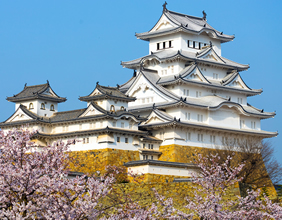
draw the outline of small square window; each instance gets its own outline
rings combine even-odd
[[[145,145],[146,146],[144,142],[143,144],[143,149],[145,149]]]
[[[151,160],[153,160],[153,156],[151,156]]]
[[[125,143],[128,143],[128,138],[125,138]]]
[[[120,137],[117,137],[117,142],[120,142]]]

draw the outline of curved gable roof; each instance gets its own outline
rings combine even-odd
[[[206,19],[199,17],[192,16],[172,11],[165,9],[167,10],[164,10],[162,15],[160,18],[151,30],[147,32],[141,33],[136,34],[136,37],[140,39],[147,40],[156,36],[159,36],[165,34],[172,33],[178,31],[188,32],[197,34],[201,34],[203,32],[207,32],[212,36],[210,37],[218,39],[222,42],[226,42],[230,41],[234,39],[234,35],[227,35],[222,33],[224,32],[220,32],[215,29],[210,25],[207,23]],[[164,17],[173,23],[173,27],[168,28],[159,30],[155,30],[161,19],[165,18]]]
[[[99,85],[97,81],[97,83],[95,88],[89,95],[80,97],[79,100],[84,101],[92,101],[100,99],[115,99],[125,101],[133,101],[136,99],[132,97],[129,97],[120,91],[118,87],[108,87]]]
[[[11,97],[7,97],[7,100],[13,102],[17,102],[31,100],[36,99],[47,100],[56,102],[60,103],[61,102],[65,102],[66,100],[66,98],[59,97],[52,89],[48,81],[46,82],[48,83],[39,85],[27,86],[25,85],[24,89],[19,93]]]
[[[220,59],[220,62],[211,59],[207,59],[203,58],[202,52],[208,53],[211,50],[203,49],[203,51],[200,51],[198,54],[183,50],[182,51],[170,50],[164,50],[157,52],[151,54],[134,60],[125,62],[121,62],[121,66],[128,68],[136,69],[143,63],[147,60],[155,59],[159,61],[159,62],[168,60],[173,59],[180,58],[186,61],[190,61],[208,64],[211,64],[217,66],[224,67],[227,69],[238,69],[238,71],[242,71],[248,69],[250,65],[240,64],[238,63],[225,58],[220,56],[212,49],[211,49],[214,54]]]

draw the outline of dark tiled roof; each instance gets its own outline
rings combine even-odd
[[[56,113],[51,117],[50,118],[51,123],[55,123],[68,121],[77,120],[83,120],[87,119],[96,118],[98,119],[108,117],[112,118],[126,116],[131,116],[141,121],[147,119],[139,117],[132,113],[125,110],[118,111],[114,112],[107,111],[95,103],[91,101],[91,105],[99,111],[102,113],[100,114],[89,116],[80,117],[87,109],[87,108],[69,111],[62,112],[58,112]]]
[[[123,164],[125,165],[123,166],[130,167],[136,166],[151,165],[161,166],[170,167],[189,168],[197,168],[199,167],[195,164],[191,163],[187,163],[171,162],[166,161],[152,160],[139,160],[137,161],[131,161]]]
[[[263,89],[252,89],[247,86],[244,82],[243,80],[242,80],[247,89],[243,88],[231,87],[230,86],[226,87],[230,82],[238,76],[242,79],[237,71],[233,71],[220,81],[212,80],[207,80],[204,75],[203,75],[199,69],[197,64],[193,63],[192,64],[186,67],[177,75],[172,75],[161,77],[159,79],[157,83],[157,84],[162,85],[167,85],[174,84],[180,82],[184,83],[199,84],[218,89],[233,90],[240,91],[245,93],[249,95],[256,95],[261,93]],[[187,79],[184,78],[188,76],[197,68],[205,80],[206,81],[199,81]]]
[[[54,123],[59,122],[67,122],[69,121],[78,119],[80,115],[84,112],[85,112],[86,108],[82,108],[84,109],[80,109],[68,111],[58,112],[54,113],[52,117],[50,117],[50,122]]]
[[[114,99],[126,101],[133,101],[136,99],[133,97],[129,97],[127,96],[118,89],[120,88],[114,87],[108,87],[97,84],[95,89],[87,96],[83,96],[79,98],[79,100],[84,101],[91,101],[103,99]],[[100,93],[101,94],[93,95],[93,92],[97,89]]]
[[[61,123],[73,121],[80,121],[92,119],[113,118],[125,116],[130,116],[134,117],[134,118],[139,121],[143,121],[147,119],[138,116],[133,113],[129,112],[125,110],[113,112],[107,111],[96,104],[92,102],[91,105],[95,108],[101,112],[101,114],[88,116],[80,117],[87,109],[87,108],[80,109],[68,111],[58,112],[54,113],[51,117],[47,117],[39,116],[29,110],[24,106],[20,104],[20,108],[29,116],[34,120],[19,121],[13,122],[6,122],[8,119],[4,122],[0,123],[0,127],[15,125],[20,124],[30,123],[34,121],[38,122],[47,123]]]
[[[62,102],[66,101],[66,98],[59,97],[52,89],[49,84],[49,82],[45,84],[31,86],[27,86],[25,85],[24,89],[19,93],[11,97],[8,97],[7,100],[13,102],[18,102],[27,100],[38,99],[47,100],[57,102]],[[49,90],[52,92],[48,94],[44,94],[45,90],[46,91]]]
[[[200,129],[216,130],[221,131],[226,131],[234,133],[245,134],[257,135],[265,138],[274,137],[278,135],[278,132],[270,132],[261,130],[243,129],[238,129],[225,127],[221,127],[209,125],[203,123],[187,122],[183,122],[174,118],[174,120],[167,122],[162,122],[151,124],[140,125],[139,127],[145,129],[149,129],[149,130],[153,128],[160,127],[173,126],[171,125],[178,126],[190,127]]]
[[[142,33],[136,34],[137,37],[144,40],[148,40],[153,37],[155,36],[159,36],[180,31],[199,34],[206,31],[212,34],[212,38],[215,38],[221,40],[221,42],[226,42],[230,41],[234,39],[234,35],[229,35],[223,34],[223,32],[218,31],[208,24],[206,20],[200,17],[196,17],[171,11],[166,9],[163,13],[163,15],[167,17],[174,25],[174,27],[168,28],[162,30],[152,31],[153,27],[150,31]]]
[[[139,149],[139,151],[141,154],[148,155],[161,155],[162,153],[162,152],[157,150],[151,149]]]
[[[119,90],[124,93],[126,93],[126,92],[131,86],[135,80],[136,78],[136,76],[133,76],[132,78],[125,83],[121,85],[120,84]]]
[[[154,87],[167,96],[175,100],[178,100],[179,98],[180,97],[176,95],[165,88],[157,84],[157,82],[159,79],[160,78],[156,71],[151,70],[147,69],[142,69],[139,74],[142,74]]]
[[[70,132],[65,132],[53,134],[42,133],[38,132],[33,136],[33,138],[40,137],[58,138],[61,137],[74,137],[88,134],[103,133],[119,133],[124,134],[133,135],[141,137],[145,137],[149,134],[147,133],[149,132],[137,130],[133,130],[120,128],[109,127],[105,127],[103,128],[92,129],[86,130],[82,130]]]
[[[208,108],[211,110],[215,110],[219,108],[224,105],[231,105],[238,108],[243,112],[246,114],[250,114],[263,118],[269,118],[274,116],[277,114],[274,112],[265,112],[250,105],[242,105],[238,103],[230,101],[227,100],[227,99],[220,96],[215,95],[213,96],[207,96],[196,98],[188,97],[182,98],[182,97],[176,101],[158,103],[139,106],[134,106],[127,109],[131,112],[135,112],[154,109],[153,108],[153,106],[160,109],[162,108],[166,108],[178,106],[195,106],[201,108]],[[168,118],[170,116],[164,112],[161,114],[166,114]],[[155,111],[157,114],[156,110]]]
[[[171,50],[163,50],[158,52],[154,52],[154,53],[134,60],[121,63],[122,66],[128,68],[134,68],[132,69],[139,67],[141,63],[148,59],[152,59],[154,58],[158,60],[159,61],[163,61],[177,58],[181,58],[187,61],[191,61],[195,62],[211,64],[227,68],[228,69],[238,69],[238,71],[240,71],[245,70],[249,68],[249,65],[240,64],[220,56],[217,56],[224,62],[220,62],[213,60],[209,59],[205,59],[200,56],[196,53],[191,52],[183,50],[182,51],[178,51],[170,49]],[[215,50],[214,53],[216,53]]]
[[[142,138],[142,141],[153,142],[162,142],[162,140],[157,138],[153,136],[146,136]]]

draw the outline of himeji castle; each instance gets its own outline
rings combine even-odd
[[[59,139],[66,140],[76,138],[81,140],[71,147],[72,151],[97,150],[106,148],[139,152],[139,160],[129,161],[124,161],[126,166],[137,172],[166,175],[185,176],[190,176],[194,166],[177,159],[191,147],[218,149],[223,148],[223,140],[227,137],[235,140],[253,137],[259,140],[276,136],[277,132],[265,131],[261,129],[260,120],[275,117],[275,112],[267,112],[250,105],[247,100],[249,96],[254,96],[262,93],[262,89],[255,89],[248,87],[241,76],[242,72],[248,70],[249,66],[235,62],[221,56],[221,44],[233,41],[234,36],[218,31],[208,24],[205,11],[202,17],[196,17],[167,10],[164,3],[162,15],[150,31],[136,34],[137,38],[149,42],[149,54],[131,61],[121,62],[122,67],[134,70],[133,77],[123,84],[116,87],[101,86],[98,82],[87,95],[80,96],[79,100],[85,102],[85,108],[75,110],[58,112],[58,104],[67,101],[55,93],[49,82],[43,84],[31,86],[25,85],[23,90],[17,94],[6,99],[10,102],[15,102],[15,112],[5,121],[0,124],[1,129],[6,130],[28,124],[30,128],[37,130],[34,139],[38,145],[45,146]],[[168,147],[174,151],[173,155],[166,155]]]

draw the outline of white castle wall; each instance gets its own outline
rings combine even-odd
[[[169,167],[160,166],[154,165],[143,165],[139,166],[130,167],[129,170],[130,171],[131,171],[135,174],[155,174],[164,175],[181,176],[190,177],[193,175],[191,174],[196,174],[196,172],[192,170],[189,170],[185,168]]]
[[[36,114],[40,116],[51,117],[54,113],[58,111],[58,104],[55,102],[40,100],[30,100],[28,101],[20,102],[15,104],[15,110],[17,110],[17,109],[20,105],[21,104],[25,106],[26,106],[27,109]],[[45,109],[41,109],[41,106],[42,102],[45,106]],[[30,104],[31,102],[33,105],[33,109],[31,109],[29,108]],[[54,107],[54,111],[51,111],[51,105],[55,106]]]
[[[157,52],[163,50],[162,43],[165,42],[168,44],[169,41],[171,41],[172,47],[171,48],[167,48],[164,50],[170,50],[172,49],[176,51],[179,50],[183,50],[188,51],[194,53],[195,53],[200,50],[198,49],[188,47],[187,40],[194,41],[196,42],[196,46],[197,48],[199,42],[203,44],[210,45],[210,41],[212,42],[213,46],[213,48],[220,57],[221,55],[221,45],[220,40],[214,39],[207,36],[205,32],[201,33],[203,34],[198,35],[194,35],[187,33],[183,33],[169,34],[171,35],[157,37],[150,39],[149,48],[149,53],[153,52]],[[161,49],[157,50],[157,43],[160,43]]]

